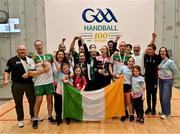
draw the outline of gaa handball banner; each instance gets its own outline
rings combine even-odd
[[[50,52],[57,49],[59,43],[61,43],[62,38],[66,38],[67,49],[68,49],[72,40],[74,36],[80,36],[84,39],[85,43],[89,46],[91,44],[96,44],[98,48],[107,43],[108,40],[114,40],[116,36],[121,36],[121,40],[123,40],[130,44],[139,43],[145,46],[150,39],[151,38],[151,34],[154,30],[154,0],[45,0],[46,25],[47,45],[47,50]]]

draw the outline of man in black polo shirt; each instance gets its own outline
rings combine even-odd
[[[157,114],[156,113],[156,98],[157,90],[158,74],[158,65],[160,64],[161,60],[160,56],[156,54],[155,55],[156,47],[154,44],[151,44],[147,46],[147,55],[146,53],[144,57],[145,73],[146,90],[147,104],[147,108],[145,112],[145,114],[147,114],[151,113],[153,115]],[[153,35],[154,41],[155,39],[155,35]],[[151,100],[152,102],[152,107],[151,104]]]
[[[34,61],[30,58],[26,56],[26,48],[24,45],[20,45],[17,49],[17,55],[9,59],[7,63],[5,71],[3,75],[4,81],[3,79],[3,84],[6,85],[9,83],[9,77],[11,72],[12,87],[11,85],[11,89],[12,93],[15,103],[16,113],[17,115],[18,125],[20,128],[24,127],[24,121],[23,123],[24,118],[23,103],[23,97],[24,93],[25,93],[29,103],[30,113],[31,118],[35,117],[34,116],[34,110],[35,99],[34,84],[32,80],[32,77],[29,77],[28,73],[28,69],[33,69],[35,64],[34,65]]]

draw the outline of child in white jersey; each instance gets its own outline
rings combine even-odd
[[[143,100],[145,99],[144,95],[145,87],[144,77],[141,76],[140,73],[141,75],[141,70],[140,66],[136,65],[134,67],[133,65],[132,74],[133,74],[131,79],[132,83],[131,93],[133,101],[134,106],[137,116],[137,117],[136,121],[142,124],[144,123],[144,115],[143,104]]]

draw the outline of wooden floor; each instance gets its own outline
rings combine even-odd
[[[138,124],[134,121],[134,122],[125,121],[124,123],[120,122],[118,118],[106,120],[107,121],[95,122],[72,122],[69,126],[64,123],[59,126],[49,124],[47,120],[46,104],[44,100],[43,103],[40,113],[40,117],[44,117],[44,121],[39,124],[39,128],[38,129],[34,129],[31,127],[31,123],[29,117],[28,105],[27,100],[24,100],[25,120],[25,124],[24,128],[18,128],[17,125],[15,110],[13,99],[0,107],[0,134],[7,133],[5,134],[33,133],[41,133],[62,134],[180,134],[180,89],[173,89],[172,108],[172,117],[169,119],[165,120],[161,120],[158,115],[152,116],[151,115],[145,116],[145,121],[144,125]],[[157,108],[157,112],[160,111],[159,101],[158,100]]]

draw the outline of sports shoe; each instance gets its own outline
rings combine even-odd
[[[159,117],[164,120],[168,118],[165,117],[167,116],[163,114]]]
[[[37,120],[33,120],[32,122],[32,126],[35,130],[36,129],[38,128],[38,120],[36,119]]]
[[[48,122],[52,124],[55,124],[56,122],[53,118],[52,116],[48,118]]]
[[[70,125],[71,119],[70,118],[66,118],[66,121],[67,125]]]
[[[151,113],[151,109],[147,109],[145,112],[145,114],[147,114]]]
[[[130,117],[129,121],[134,121],[134,115],[130,115]]]
[[[160,114],[160,118],[164,120],[171,118],[170,117],[170,115],[166,115],[162,114],[161,116]]]
[[[136,119],[137,124],[140,120],[140,118],[138,116]]]
[[[139,122],[140,124],[144,124],[144,118],[140,118]]]
[[[24,126],[24,121],[18,121],[18,126],[19,128],[23,128]]]
[[[62,120],[60,116],[56,116],[56,123],[58,127],[62,122]]]
[[[122,116],[120,119],[122,122],[126,120],[126,116]]]
[[[151,113],[152,115],[156,115],[156,111],[154,110],[152,110]]]
[[[42,118],[37,118],[38,122],[41,122],[45,119]],[[33,116],[30,120],[31,120],[32,123],[34,119],[34,118]]]

